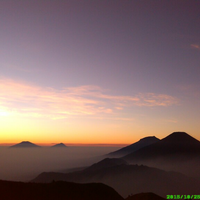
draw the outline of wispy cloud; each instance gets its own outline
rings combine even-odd
[[[191,44],[190,47],[194,49],[200,50],[200,45],[196,44]]]
[[[138,94],[134,96],[112,95],[106,94],[109,92],[97,86],[87,85],[86,86],[74,87],[65,88],[58,90],[52,88],[35,86],[27,83],[4,78],[0,80],[0,112],[2,115],[6,115],[6,113],[11,113],[30,116],[35,117],[48,117],[53,119],[66,118],[70,116],[85,115],[93,116],[101,114],[106,115],[110,115],[114,114],[118,112],[123,112],[124,107],[143,106],[149,107],[158,106],[169,106],[177,104],[177,99],[174,97],[165,94],[143,93]]]

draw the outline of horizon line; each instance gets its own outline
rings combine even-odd
[[[121,147],[126,146],[131,144],[114,143],[69,143],[59,142],[57,143],[33,143],[35,144],[39,146],[46,147],[48,147],[61,143],[65,144],[67,146],[97,146],[102,147],[100,146],[105,147]],[[8,143],[3,142],[5,143],[0,143],[0,146],[6,146],[4,147],[9,146],[7,147],[14,145],[21,143],[21,142],[16,143],[10,142],[12,143],[8,142]],[[32,143],[34,142],[30,142]]]

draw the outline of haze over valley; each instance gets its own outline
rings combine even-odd
[[[200,49],[200,0],[64,0],[0,0],[0,199],[5,200],[65,200],[160,200],[168,198],[176,199],[197,198],[200,193]]]
[[[118,147],[96,147],[72,146],[65,148],[53,148],[49,147],[31,148],[22,148],[24,147],[13,148],[2,146],[0,148],[0,158],[1,162],[0,175],[0,179],[3,180],[28,181],[32,179],[40,173],[44,171],[57,171],[80,167],[87,166],[99,160],[98,156],[101,156],[111,151],[120,148]]]
[[[200,160],[200,142],[191,136],[184,132],[175,132],[160,140],[157,139],[152,142],[152,137],[146,137],[128,147],[115,151],[120,155],[122,151],[129,149],[128,155],[118,158],[106,158],[88,167],[82,169],[78,169],[73,172],[64,173],[48,172],[42,173],[32,181],[40,183],[49,183],[53,181],[66,181],[82,183],[100,182],[108,185],[112,187],[124,197],[126,197],[133,192],[133,194],[150,191],[164,197],[168,194],[184,193],[193,194],[200,192],[200,172],[199,168]],[[113,152],[112,153],[104,155],[109,157],[112,155],[117,156]],[[151,144],[144,146],[144,139],[147,144],[149,139]],[[136,146],[137,150],[132,147]]]
[[[163,197],[169,194],[183,193],[192,194],[196,194],[200,191],[199,187],[200,183],[200,173],[199,169],[200,159],[200,142],[185,132],[174,132],[159,140],[156,136],[150,136],[143,138],[136,142],[123,148],[115,147],[87,147],[67,146],[61,143],[47,147],[44,147],[25,141],[9,147],[0,147],[1,153],[1,160],[3,164],[0,171],[0,180],[20,181],[40,183],[51,183],[54,181],[63,181],[79,183],[103,183],[115,189],[121,196],[125,198],[132,194],[136,194],[150,191]]]

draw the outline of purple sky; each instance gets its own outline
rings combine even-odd
[[[35,137],[31,131],[33,124],[46,138],[50,122],[53,131],[59,126],[63,133],[57,136],[61,141],[74,132],[78,134],[69,141],[82,142],[82,137],[89,138],[91,133],[95,135],[92,142],[98,142],[97,137],[103,134],[101,142],[112,142],[106,134],[111,133],[118,135],[115,143],[128,142],[144,136],[155,134],[161,138],[176,130],[186,131],[199,139],[200,95],[200,0],[194,0],[112,0],[33,0],[22,0],[18,1],[12,0],[0,0],[0,96],[1,102],[0,106],[2,122],[12,123],[16,117],[20,118],[19,124],[23,124],[24,118],[29,119],[30,127],[26,129],[27,138],[41,140],[40,136]],[[8,139],[0,136],[0,140],[8,141],[20,139],[25,135],[17,136],[6,125],[1,131],[9,133]],[[76,125],[82,127],[84,133],[71,127]],[[69,129],[65,126],[65,122],[72,124]],[[95,126],[103,127],[95,133]],[[51,134],[52,140],[56,138],[52,130]],[[19,129],[19,135],[23,130]],[[12,117],[7,118],[11,113]]]

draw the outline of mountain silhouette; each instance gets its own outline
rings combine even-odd
[[[110,167],[121,165],[124,165],[128,163],[124,160],[119,158],[106,158],[104,159],[103,160],[99,162],[94,164],[84,170],[90,171],[91,170],[97,170]]]
[[[134,194],[144,192],[148,192],[150,191],[164,197],[168,194],[181,194],[185,193],[190,194],[199,193],[200,191],[199,185],[200,181],[196,179],[188,177],[183,174],[175,172],[169,172],[155,168],[145,166],[133,165],[128,165],[123,163],[120,158],[119,164],[116,161],[116,165],[107,165],[107,163],[113,163],[113,161],[106,160],[102,161],[83,170],[69,173],[46,172],[42,173],[32,181],[37,182],[45,183],[52,182],[52,180],[61,181],[59,180],[81,183],[86,183],[99,182],[108,185],[113,188],[121,195],[125,198],[130,194]],[[103,167],[101,166],[103,162]]]
[[[185,132],[173,132],[173,133],[169,135],[163,139],[162,138],[162,143],[165,143],[163,142],[167,143],[167,142],[179,144],[190,145],[199,145],[200,142],[196,139]]]
[[[192,176],[196,176],[196,175],[200,177],[200,173],[198,167],[200,163],[200,142],[188,134],[184,132],[174,132],[156,143],[142,148],[134,152],[123,157],[123,159],[133,164],[142,164],[168,170],[172,170],[179,171],[188,175]]]
[[[58,148],[56,147],[61,148],[65,147],[63,148],[67,147],[65,144],[62,143],[56,144],[50,147],[55,147]]]
[[[109,157],[121,157],[131,153],[146,146],[150,145],[159,141],[160,141],[159,139],[154,136],[148,136],[150,137],[146,137],[141,139],[137,142],[125,147],[118,150],[110,153],[105,156]]]
[[[126,160],[130,160],[133,158],[139,157],[140,158],[149,158],[161,156],[166,155],[175,155],[180,154],[187,155],[189,154],[190,156],[195,155],[200,153],[200,142],[186,133],[184,132],[175,132],[171,134],[158,142],[140,149],[124,157]]]
[[[81,184],[65,182],[60,182],[62,181],[57,182],[53,181],[53,182],[48,184],[32,183],[13,182],[9,181],[0,181],[0,199],[13,200],[81,200],[118,200],[123,200],[123,198],[112,188],[106,185],[99,183]]]
[[[153,193],[149,192],[150,193],[141,193],[129,196],[129,197],[125,199],[127,200],[165,200],[165,198],[163,198]]]
[[[17,147],[24,148],[37,147],[41,147],[37,145],[28,141],[23,141],[20,143],[16,144],[10,147],[15,148],[19,148]]]

